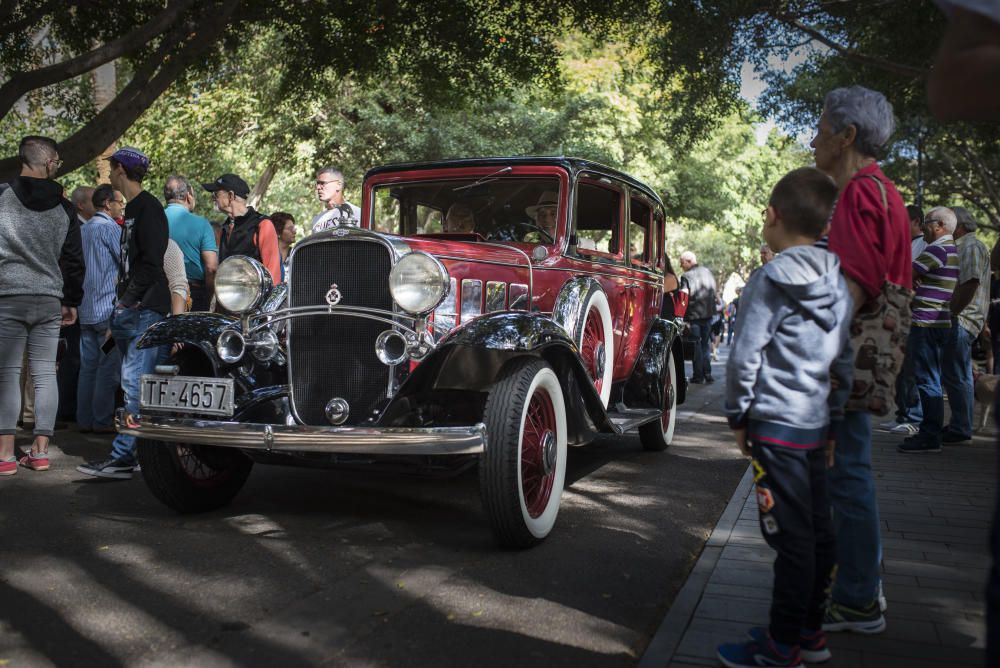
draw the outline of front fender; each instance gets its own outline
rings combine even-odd
[[[175,315],[156,322],[141,335],[136,344],[139,349],[181,343],[198,348],[212,363],[216,372],[225,365],[219,358],[215,348],[215,343],[223,330],[239,323],[238,319],[232,316],[213,313],[194,312]]]
[[[563,387],[568,415],[576,424],[577,442],[586,442],[596,430],[611,429],[605,409],[579,357],[577,346],[564,329],[549,318],[535,313],[505,312],[482,315],[447,335],[436,348],[410,375],[402,385],[383,415],[384,420],[393,421],[432,393],[463,393],[473,406],[473,397],[489,389],[505,363],[515,357],[528,355],[545,359],[555,370]]]

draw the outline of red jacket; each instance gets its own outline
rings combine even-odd
[[[858,283],[871,298],[879,293],[884,280],[908,288],[912,287],[912,272],[911,243],[908,216],[904,203],[892,182],[882,172],[875,163],[856,172],[838,198],[831,221],[827,248],[838,256],[844,273]],[[880,189],[871,176],[875,176],[884,185],[888,209],[887,217]]]

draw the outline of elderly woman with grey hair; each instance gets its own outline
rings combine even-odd
[[[823,627],[827,632],[849,630],[864,633],[879,633],[885,628],[879,574],[881,551],[879,519],[871,463],[871,422],[868,410],[885,414],[891,407],[895,377],[902,362],[902,351],[909,324],[907,304],[910,293],[912,274],[908,215],[903,201],[891,180],[880,169],[876,160],[894,131],[893,108],[882,94],[856,85],[828,92],[812,144],[816,166],[834,179],[840,190],[830,224],[827,248],[838,256],[853,299],[855,314],[861,314],[852,331],[873,321],[867,315],[883,311],[895,317],[879,318],[880,335],[886,339],[876,342],[875,353],[881,361],[889,352],[896,359],[889,374],[872,364],[860,364],[871,343],[853,338],[851,344],[858,356],[854,388],[873,388],[869,396],[853,397],[843,420],[831,426],[837,451],[828,472],[830,500],[834,510],[838,567]]]

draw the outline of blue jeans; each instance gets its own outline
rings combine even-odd
[[[896,402],[897,406],[896,417],[896,422],[919,424],[923,418],[923,412],[916,385],[914,374],[912,353],[908,348],[901,369],[896,380]]]
[[[121,373],[121,382],[125,397],[125,411],[134,415],[139,413],[140,385],[142,374],[152,373],[156,365],[165,360],[168,350],[162,346],[142,349],[138,349],[136,345],[139,335],[164,316],[154,311],[144,309],[139,311],[134,330],[135,335],[127,338],[116,338],[116,343],[123,354]],[[133,460],[135,451],[135,437],[118,433],[112,445],[111,459]]]
[[[81,428],[112,427],[116,388],[118,387],[121,362],[120,353],[116,345],[108,354],[101,350],[109,333],[109,322],[105,321],[100,323],[81,326],[80,358],[81,362],[78,383],[76,421]]]
[[[709,318],[690,321],[691,336],[697,339],[695,348],[694,358],[692,362],[693,369],[692,374],[693,378],[697,380],[703,380],[712,377],[710,352],[711,322]]]
[[[966,438],[971,438],[974,400],[974,387],[972,375],[971,348],[976,336],[953,319],[949,336],[944,347],[941,371],[941,381],[948,398],[951,414],[950,421],[944,431]]]
[[[871,419],[869,413],[848,411],[843,421],[834,424],[836,448],[834,466],[827,470],[828,492],[833,510],[833,523],[836,536],[837,572],[832,591],[832,598],[839,603],[858,608],[870,605],[877,597],[881,551],[879,517],[871,464]]]
[[[916,383],[923,412],[923,419],[920,425],[920,437],[934,443],[939,444],[943,427],[944,407],[941,379],[941,371],[944,351],[952,335],[951,328],[940,328],[911,326],[907,346],[908,353],[912,354]]]

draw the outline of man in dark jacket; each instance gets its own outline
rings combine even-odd
[[[260,261],[268,271],[275,285],[281,282],[281,261],[276,230],[270,220],[247,204],[247,200],[250,190],[248,184],[240,177],[234,174],[224,174],[211,183],[203,184],[203,188],[211,193],[217,209],[229,216],[223,226],[219,249],[219,263],[234,255],[245,255]]]
[[[170,313],[171,305],[170,292],[164,270],[164,257],[170,232],[162,204],[141,186],[149,166],[149,158],[136,148],[123,147],[110,156],[110,178],[112,185],[124,195],[128,203],[125,209],[121,240],[122,250],[117,299],[111,322],[112,335],[122,355],[121,383],[125,396],[125,423],[129,426],[138,426],[141,375],[152,373],[165,356],[164,347],[136,348],[138,337],[149,327]],[[118,433],[108,459],[86,463],[77,467],[79,472],[107,479],[130,479],[136,466],[135,453],[135,437]]]
[[[21,458],[20,465],[39,471],[49,469],[47,451],[57,412],[56,357],[60,326],[76,322],[85,271],[79,223],[75,209],[62,195],[63,188],[52,179],[61,164],[56,143],[47,137],[27,136],[20,141],[21,174],[9,184],[0,185],[0,340],[4,341],[0,349],[0,475],[13,475],[19,470],[14,455],[14,438],[20,406],[19,379],[26,345],[35,394],[35,436],[30,453]]]
[[[681,254],[680,263],[684,271],[681,280],[682,287],[687,287],[690,295],[686,318],[690,324],[692,336],[697,339],[693,363],[692,383],[711,383],[715,381],[712,375],[710,355],[711,320],[716,308],[716,283],[711,270],[698,265],[696,256],[691,250]]]

